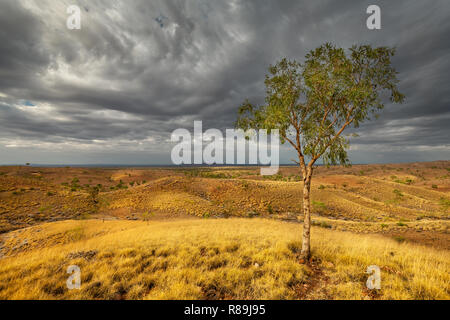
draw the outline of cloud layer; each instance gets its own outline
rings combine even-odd
[[[358,131],[360,137],[352,140],[351,161],[356,162],[380,162],[449,159],[450,113],[449,89],[450,73],[450,43],[447,39],[450,32],[450,4],[446,1],[376,1],[382,11],[382,30],[371,31],[366,28],[366,11],[369,1],[228,1],[212,0],[184,1],[75,1],[81,8],[81,30],[66,29],[67,8],[74,1],[7,1],[0,1],[0,163],[112,163],[145,164],[168,163],[170,159],[170,132],[179,127],[192,128],[194,120],[203,120],[203,126],[224,129],[233,125],[238,105],[246,98],[261,103],[264,93],[263,80],[268,66],[284,56],[302,60],[306,52],[328,41],[345,48],[357,43],[397,46],[397,53],[394,63],[401,80],[400,87],[408,99],[403,105],[388,105],[378,120],[364,124]],[[282,151],[282,162],[289,162],[291,152]]]

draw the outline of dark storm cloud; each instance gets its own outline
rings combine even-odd
[[[378,120],[366,123],[357,131],[361,136],[352,140],[354,147],[352,155],[363,149],[355,159],[361,162],[370,161],[373,152],[384,153],[380,161],[403,160],[393,153],[409,152],[406,160],[410,160],[411,154],[431,150],[434,158],[448,158],[450,154],[448,140],[450,133],[449,119],[450,43],[447,39],[450,31],[450,4],[446,1],[209,1],[76,1],[82,9],[82,30],[66,29],[67,7],[73,1],[17,1],[8,0],[0,2],[0,149],[9,152],[7,160],[0,159],[0,163],[20,161],[24,147],[37,154],[56,147],[63,154],[78,149],[88,157],[94,147],[98,152],[113,149],[118,154],[130,152],[167,152],[171,147],[166,141],[174,128],[192,127],[194,120],[204,120],[204,127],[226,128],[233,125],[238,105],[247,97],[257,104],[263,101],[263,81],[268,65],[285,56],[301,60],[307,51],[329,41],[346,48],[356,43],[397,46],[397,53],[394,63],[401,80],[400,88],[408,98],[403,105],[388,105]],[[373,3],[380,5],[382,12],[382,30],[368,31],[365,23],[367,6]],[[133,158],[117,157],[115,161],[134,162],[140,156]]]

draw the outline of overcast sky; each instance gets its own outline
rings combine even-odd
[[[192,128],[194,120],[202,120],[204,129],[211,128],[225,129],[233,126],[239,104],[247,97],[254,103],[262,102],[264,95],[263,79],[269,65],[284,56],[302,61],[306,52],[328,41],[346,48],[356,43],[398,47],[393,63],[399,73],[400,89],[407,97],[403,105],[387,104],[379,119],[366,123],[358,129],[359,137],[351,140],[350,160],[355,163],[371,163],[440,160],[450,160],[450,4],[449,0],[411,1],[327,1],[323,0],[305,1],[226,0],[146,1],[53,1],[0,0],[0,164],[25,163],[71,164],[96,163],[125,164],[170,164],[170,133],[177,128]],[[368,30],[366,26],[366,9],[371,3],[381,6],[382,30]],[[67,6],[76,3],[81,9],[81,30],[70,30],[66,28]],[[282,147],[281,161],[287,163],[294,154]]]

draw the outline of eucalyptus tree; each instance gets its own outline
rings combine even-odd
[[[239,108],[236,127],[245,130],[256,129],[279,130],[281,143],[289,143],[296,151],[298,159],[294,160],[299,166],[303,179],[303,211],[304,217],[301,255],[305,258],[310,257],[310,237],[311,217],[310,194],[314,165],[320,158],[325,165],[349,164],[347,153],[350,138],[342,133],[349,128],[358,128],[363,121],[368,120],[373,116],[377,117],[387,101],[394,103],[402,103],[405,97],[398,89],[397,71],[392,66],[391,59],[395,53],[395,49],[387,47],[373,47],[369,45],[355,45],[346,50],[327,43],[307,53],[305,61],[301,64],[294,60],[283,59],[275,64],[270,66],[265,81],[266,93],[264,105],[256,106],[246,100]]]

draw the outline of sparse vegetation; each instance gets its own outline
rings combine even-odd
[[[445,211],[449,210],[450,208],[450,199],[447,199],[442,197],[439,202],[442,207],[444,210]]]
[[[316,264],[332,282],[328,282],[322,293],[314,289],[306,290],[304,284],[310,284],[321,279],[311,268],[298,262],[302,244],[295,235],[298,225],[259,219],[226,219],[220,220],[181,220],[169,222],[140,222],[88,220],[79,222],[71,221],[43,225],[39,234],[32,229],[27,231],[26,236],[37,241],[48,241],[46,250],[30,247],[19,255],[8,257],[0,260],[0,299],[244,299],[286,299],[330,297],[337,299],[367,299],[365,291],[365,271],[368,265],[375,264],[381,266],[383,278],[383,288],[378,295],[382,299],[449,299],[449,252],[423,248],[406,243],[404,238],[398,236],[392,240],[374,236],[355,235],[333,231],[325,227],[314,230]],[[81,290],[68,290],[65,285],[67,277],[65,267],[74,263],[82,269]],[[54,234],[64,235],[63,242],[51,242]],[[6,242],[7,250],[15,244]],[[18,272],[26,269],[30,272]]]
[[[366,299],[364,288],[364,264],[381,264],[383,280],[389,278],[388,287],[383,287],[379,298],[440,299],[449,295],[447,270],[449,262],[448,212],[450,205],[447,195],[450,181],[438,170],[419,164],[420,173],[427,181],[416,179],[413,186],[406,181],[419,174],[398,175],[394,180],[388,177],[397,170],[396,164],[384,168],[368,166],[316,168],[317,180],[312,187],[313,262],[333,283],[318,277],[310,267],[299,263],[302,242],[298,231],[302,217],[301,180],[293,167],[281,167],[279,174],[271,179],[261,177],[257,168],[194,168],[205,175],[187,176],[183,170],[145,169],[132,171],[119,169],[35,168],[29,174],[11,167],[1,168],[0,183],[0,229],[3,233],[0,264],[0,297],[36,297],[43,299],[84,298],[88,299],[179,298],[183,297],[220,299],[273,298],[297,299],[302,298]],[[54,274],[61,264],[83,262],[82,291],[69,293]],[[37,270],[38,281],[32,281],[27,272],[20,272],[27,261],[32,261],[29,270]],[[325,286],[327,290],[301,289],[313,282]],[[415,268],[428,268],[424,265],[434,265],[430,274],[420,275]],[[198,262],[192,266],[184,262],[185,250]],[[192,272],[203,275],[186,282],[181,274],[188,275]],[[250,287],[249,291],[235,285],[240,281]],[[179,220],[187,215],[204,219]],[[431,191],[430,185],[439,183],[439,190]],[[276,271],[289,265],[299,269]],[[209,174],[223,176],[228,178],[210,178]],[[246,282],[247,276],[261,281]],[[138,187],[138,181],[151,181]],[[360,176],[361,169],[371,175]],[[418,258],[423,265],[412,264]],[[54,270],[51,276],[44,270]],[[299,277],[292,277],[292,272],[297,272]],[[59,276],[65,281],[67,274]]]

